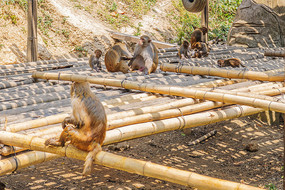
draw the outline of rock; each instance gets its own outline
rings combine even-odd
[[[259,150],[259,147],[257,143],[255,142],[251,142],[249,143],[245,146],[245,150],[249,151],[250,152],[255,152]]]
[[[228,34],[228,44],[247,47],[285,47],[285,36],[284,38],[285,30],[285,20],[270,8],[265,5],[256,3],[252,0],[243,0],[237,11],[234,21]]]
[[[52,58],[52,54],[49,52],[45,46],[39,43],[38,46],[38,58],[42,60],[50,60]]]

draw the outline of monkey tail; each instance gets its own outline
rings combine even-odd
[[[85,159],[84,168],[82,175],[85,176],[89,175],[90,173],[91,175],[93,161],[94,161],[96,154],[102,150],[101,145],[96,142],[93,142],[94,146],[95,146],[93,150],[89,152]]]

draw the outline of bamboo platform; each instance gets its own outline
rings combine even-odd
[[[235,57],[241,59],[246,67],[242,68],[235,68],[225,67],[222,72],[246,72],[262,73],[267,72],[276,77],[276,70],[284,69],[285,59],[278,57],[265,57],[263,49],[249,49],[214,45],[208,57],[204,58],[193,58],[182,60],[177,59],[177,47],[172,47],[159,50],[159,60],[161,64],[170,65],[175,68],[171,72],[159,70],[147,76],[137,72],[124,74],[120,72],[116,73],[109,73],[103,64],[103,70],[99,72],[90,71],[87,58],[51,60],[17,64],[13,65],[0,65],[0,126],[3,133],[0,133],[0,141],[4,144],[0,151],[3,157],[0,161],[1,175],[15,170],[15,164],[12,158],[17,153],[17,159],[25,159],[25,155],[34,158],[29,161],[25,161],[18,169],[60,157],[52,154],[57,152],[44,153],[36,152],[45,150],[40,144],[20,146],[21,143],[13,144],[13,142],[5,143],[4,134],[18,134],[41,138],[57,137],[61,131],[60,123],[71,111],[69,94],[71,81],[61,80],[63,76],[68,75],[110,80],[108,84],[95,83],[91,84],[91,89],[103,103],[107,114],[109,131],[105,140],[105,145],[173,130],[196,127],[229,119],[236,118],[261,112],[268,109],[284,112],[285,106],[280,95],[285,92],[283,80],[262,81],[257,77],[235,79],[223,78],[224,74],[214,75],[206,72],[198,73],[184,73],[178,71],[183,67],[197,67],[217,69],[217,60]],[[200,180],[189,181],[189,174],[185,173],[187,180],[178,183],[182,184],[211,189],[202,185]],[[229,182],[223,182],[224,189],[236,188],[241,189],[251,189],[249,187],[238,184],[233,185]],[[38,77],[37,72],[51,73],[58,77],[50,79]],[[144,175],[144,172],[135,171],[136,165],[130,169],[125,169],[118,165],[112,167]],[[128,83],[137,83],[140,88],[122,88]],[[159,179],[175,182],[171,179],[174,174],[168,174],[172,176],[160,176]],[[145,86],[154,87],[156,90],[145,90]],[[146,175],[153,177],[159,175],[155,173]],[[13,164],[5,169],[7,163]],[[109,162],[102,165],[110,166]],[[102,157],[105,152],[97,157]],[[179,89],[180,93],[174,93]],[[189,92],[191,96],[184,93]],[[32,150],[27,152],[28,148]]]

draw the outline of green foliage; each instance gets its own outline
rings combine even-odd
[[[38,17],[38,25],[39,29],[43,32],[44,35],[48,36],[48,31],[52,26],[53,20],[50,15],[46,12],[43,12],[44,16],[43,17],[41,16]]]
[[[270,183],[267,185],[264,186],[269,190],[277,190],[276,186],[274,184]]]
[[[2,4],[7,5],[19,5],[22,9],[26,11],[27,9],[27,0],[2,0],[1,6]]]
[[[209,39],[213,39],[217,37],[222,38],[226,41],[226,37],[234,18],[237,9],[242,0],[210,0],[209,3]],[[181,0],[172,0],[172,3],[175,9],[171,12],[168,15],[173,22],[171,24],[176,28],[177,32],[177,38],[172,41],[181,44],[182,40],[185,39],[189,40],[191,34],[194,30],[194,28],[200,27],[201,17],[201,13],[190,13],[184,8]]]
[[[135,27],[136,31],[134,35],[136,36],[140,36],[141,34],[141,29],[142,25],[141,22],[139,22],[137,27]]]
[[[156,2],[156,0],[134,0],[136,1],[130,0],[123,0],[123,2],[127,4],[128,5],[129,5],[130,10],[132,10],[136,17],[140,18],[148,12]]]

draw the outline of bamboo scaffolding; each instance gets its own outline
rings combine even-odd
[[[270,81],[277,81],[281,82],[284,81],[285,77],[284,72],[284,69],[280,69],[275,71],[278,72],[283,72],[278,75],[269,75],[268,73],[262,72],[248,71],[242,70],[240,71],[236,70],[232,70],[220,69],[208,67],[201,67],[183,66],[179,66],[171,64],[170,64],[165,63],[161,64],[160,69],[163,71],[167,71],[180,73],[184,73],[196,75],[200,75],[217,76],[227,78],[232,78],[247,79],[251,80]]]
[[[155,178],[187,186],[193,186],[199,189],[219,190],[223,189],[228,190],[232,189],[237,190],[247,190],[261,189],[243,184],[214,178],[205,176],[191,172],[160,165],[140,160],[125,157],[102,151],[96,155],[95,163],[101,165],[141,175]],[[47,147],[44,145],[45,139],[40,138],[36,137],[13,133],[1,131],[0,134],[0,142],[6,144],[13,146],[18,146],[34,150],[47,152],[57,154],[61,156],[64,156],[77,159],[84,160],[87,155],[87,152],[81,151],[75,148],[71,145],[64,147],[55,147],[49,146]],[[1,173],[6,170],[6,165],[0,162],[1,169]],[[9,167],[10,169],[12,164],[11,163]]]
[[[18,86],[28,84],[30,84],[34,82],[33,79],[26,79],[26,80],[18,82],[8,81],[10,82],[6,81],[0,82],[0,89],[4,89]]]
[[[285,113],[285,104],[283,103],[271,101],[263,100],[257,98],[245,97],[223,93],[212,92],[199,90],[194,90],[189,88],[185,88],[173,86],[160,85],[134,82],[123,80],[110,79],[90,77],[88,76],[77,75],[63,74],[59,75],[56,73],[50,73],[34,72],[33,75],[34,78],[61,80],[72,81],[87,81],[94,84],[98,84],[108,86],[113,86],[144,91],[148,92],[152,92],[171,95],[200,99],[205,100],[218,101],[233,104],[239,104],[252,106],[274,111]]]
[[[121,119],[113,120],[109,120],[108,123],[108,129],[112,129],[117,128],[123,126],[147,122],[160,120],[168,118],[172,118],[180,116],[188,115],[216,108],[223,106],[229,105],[230,104],[225,104],[221,102],[217,102],[207,101],[208,102],[204,102],[196,104],[178,108],[165,110],[158,112],[143,114],[135,116],[122,118]],[[280,100],[278,98],[259,95],[245,93],[230,91],[226,91],[226,92],[241,96],[246,96],[250,95],[252,97],[257,97],[260,99],[264,99],[270,101],[276,101]],[[285,88],[281,88],[283,89],[274,89],[263,92],[260,92],[260,94],[274,95],[278,95],[285,92]],[[217,90],[223,92],[226,90]]]
[[[69,63],[74,62],[85,61],[89,59],[87,58],[72,58],[70,59],[66,59],[50,60],[42,60],[34,62],[30,62],[17,64],[4,65],[0,65],[0,69],[11,69],[19,67],[36,66],[40,65],[44,65],[58,63],[62,63],[67,62]]]

